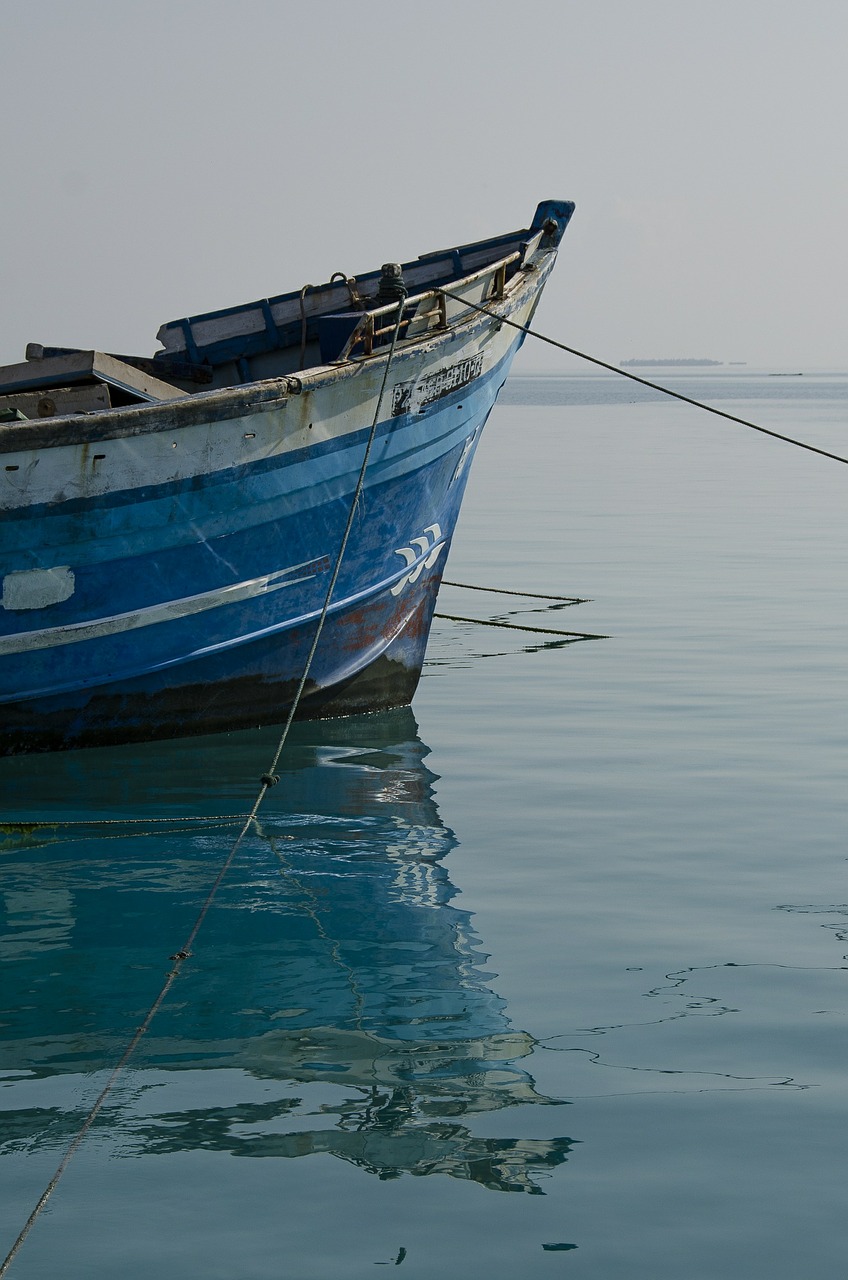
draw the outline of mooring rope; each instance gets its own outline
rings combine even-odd
[[[182,824],[187,823],[230,822],[243,821],[245,814],[204,815],[190,815],[167,817],[98,819],[89,820],[81,819],[76,820],[56,819],[8,821],[0,822],[0,833],[9,830],[25,830],[46,828],[71,827],[95,828],[116,826],[161,824],[170,823]]]
[[[358,985],[355,972],[344,959],[341,948],[341,942],[329,933],[320,917],[318,894],[303,878],[296,875],[287,859],[279,848],[276,838],[260,829],[260,834],[264,835],[279,862],[281,875],[302,894],[304,913],[310,918],[319,936],[329,947],[331,959],[344,976],[354,1001],[354,1018],[356,1029],[362,1032],[365,1003],[364,995]]]
[[[574,597],[568,597],[532,592],[513,590],[455,582],[442,579],[442,585],[456,587],[462,589],[520,597],[553,601],[568,604],[578,604],[591,602],[588,598]]]
[[[471,623],[478,625],[494,627],[583,639],[596,639],[611,638],[606,635],[578,632],[509,623],[501,621],[478,619],[476,618],[438,613],[434,613],[434,617],[451,621]]]
[[[364,487],[365,476],[376,432],[390,367],[394,356],[404,310],[403,303],[399,301],[397,318],[384,371],[373,419],[345,529],[314,637],[301,678],[269,770],[262,778],[263,790],[257,800],[256,809],[269,785],[274,785],[277,780],[273,772],[278,762],[306,684],[339,574],[361,494]]]
[[[742,426],[792,445],[835,461],[848,465],[848,458],[799,440],[728,413],[713,406],[643,378],[628,371],[562,343],[550,337],[442,288],[438,291],[445,297],[461,303],[465,306],[567,353],[656,391]]]
[[[269,788],[279,780],[273,772],[279,760],[305,687],[341,567],[364,483],[367,467],[376,433],[390,367],[395,353],[404,307],[399,298],[398,312],[372,422],[347,521],[315,634],[296,693],[269,771],[262,775],[259,793],[202,906],[183,946],[170,957],[173,964],[160,991],[82,1123],[0,1267],[0,1280],[4,1277],[80,1145],[91,1127],[120,1075],[152,1023],[191,952],[192,947],[220,886],[233,862]]]
[[[39,838],[25,839],[26,832],[25,824],[10,824],[19,827],[14,832],[6,832],[0,826],[0,856],[10,855],[22,850],[29,853],[39,849],[74,844],[121,840],[159,838],[172,835],[187,835],[191,829],[179,827],[151,830],[147,829],[108,834],[57,836],[51,840],[45,833]],[[208,831],[223,829],[234,826],[236,821],[210,822],[193,830],[205,835]],[[60,824],[45,824],[45,828],[57,830]],[[14,836],[18,836],[18,843],[10,843]],[[239,815],[237,822],[242,822],[245,815]]]

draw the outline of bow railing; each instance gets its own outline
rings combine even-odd
[[[448,300],[443,290],[437,287],[408,297],[400,303],[393,302],[364,312],[333,363],[342,363],[371,356],[376,348],[389,340],[395,329],[399,304],[403,312],[400,322],[401,342],[415,339],[449,328],[450,322],[466,312],[460,303],[449,311]],[[457,293],[461,293],[470,287],[480,287],[480,281],[491,280],[491,288],[482,285],[478,302],[490,302],[502,300],[505,291],[509,266],[522,257],[521,252],[515,252],[451,283],[449,290],[455,303]]]

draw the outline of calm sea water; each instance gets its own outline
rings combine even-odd
[[[438,620],[414,710],[296,728],[277,786],[203,925],[193,955],[9,1272],[18,1279],[176,1276],[361,1280],[380,1266],[402,1266],[405,1277],[741,1280],[841,1275],[848,1246],[844,1200],[848,998],[847,731],[848,469],[745,431],[608,376],[514,378],[485,431],[447,575],[453,581],[586,598],[568,607],[443,587],[440,612],[605,635],[586,642]],[[233,839],[217,817],[245,810],[277,736],[267,732],[0,762],[3,811],[9,817],[80,823],[6,834],[1,853],[0,1257],[10,1246],[160,986]],[[848,456],[848,375],[808,373],[794,378],[730,369],[664,376],[677,390]]]

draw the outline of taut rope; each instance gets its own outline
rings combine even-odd
[[[500,323],[511,327],[558,349],[658,392],[755,431],[835,461],[848,465],[848,458],[799,440],[728,413],[705,403],[638,376],[598,358],[564,344],[527,326],[521,324],[445,289],[439,289],[443,295]]]

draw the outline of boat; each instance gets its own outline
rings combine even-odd
[[[295,705],[298,718],[315,719],[408,705],[418,683],[435,603],[473,455],[494,403],[533,314],[574,208],[570,201],[541,202],[529,227],[353,277],[338,271],[324,284],[164,324],[157,333],[161,349],[148,358],[30,343],[24,362],[0,368],[0,755],[179,737],[280,723]]]

